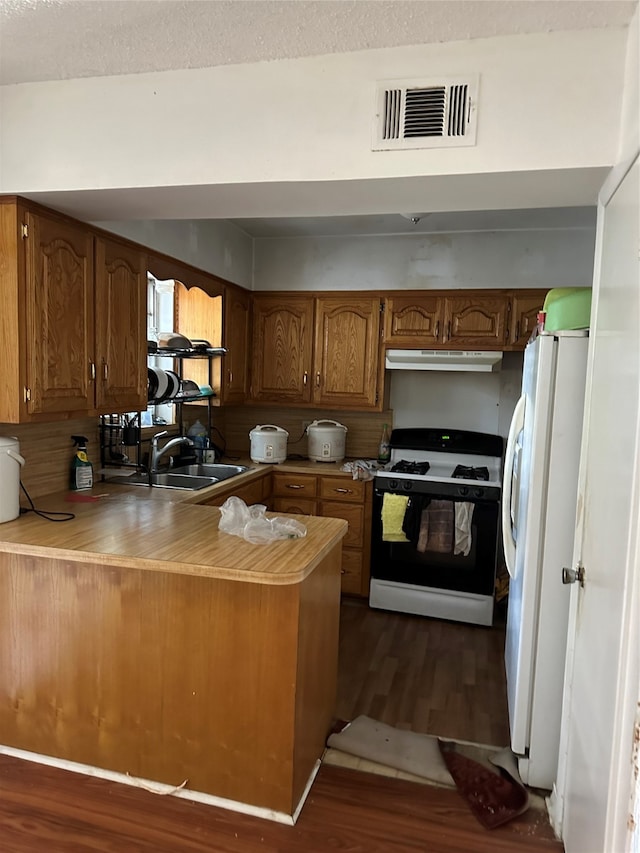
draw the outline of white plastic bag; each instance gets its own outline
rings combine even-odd
[[[279,517],[269,519],[265,517],[266,506],[258,504],[248,507],[244,501],[236,496],[230,496],[220,508],[221,514],[219,529],[224,532],[241,537],[254,544],[263,544],[282,539],[297,539],[306,536],[307,531],[305,525],[294,519]]]

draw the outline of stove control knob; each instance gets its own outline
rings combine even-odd
[[[394,490],[398,488],[398,481],[396,480],[390,480],[389,485],[391,490]]]
[[[412,489],[413,485],[413,483],[409,480],[408,480],[403,483],[403,487],[405,491],[408,491]]]
[[[480,498],[484,496],[484,490],[479,488],[474,490],[474,495],[476,498]]]
[[[465,486],[459,488],[458,492],[460,496],[464,496],[468,495],[469,491],[469,488]]]

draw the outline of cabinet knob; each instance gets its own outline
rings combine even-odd
[[[439,319],[435,324],[434,337],[437,340],[439,337],[440,323]]]
[[[299,484],[287,484],[286,488],[297,490],[302,489],[305,487],[303,485]]]
[[[308,382],[308,372],[306,371],[304,371],[303,376],[303,385],[306,386]]]
[[[103,362],[102,366],[103,380],[107,381],[108,377],[108,373],[109,371],[107,362]]]
[[[336,488],[333,490],[337,493],[344,494],[353,494],[353,490],[345,488]]]
[[[319,371],[316,374],[316,387],[320,387],[321,381],[321,375]]]
[[[96,370],[95,363],[91,361],[89,363],[89,372],[90,378],[91,380],[95,380],[96,376]]]

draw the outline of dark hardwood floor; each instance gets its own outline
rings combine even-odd
[[[562,853],[564,847],[554,839],[544,812],[533,809],[503,827],[488,832],[478,823],[457,791],[323,764],[295,827],[291,827],[192,802],[0,755],[0,853],[235,853],[256,851],[286,853],[319,853],[330,850],[351,853],[401,853],[405,851],[443,853]],[[503,630],[486,629],[371,611],[361,602],[344,602],[342,609],[342,635],[338,716],[346,720],[363,712],[394,725],[476,742],[504,745],[507,739],[504,679],[501,673]]]
[[[324,851],[344,851],[348,853],[400,853],[406,851],[437,853],[562,853],[563,846],[555,841],[540,812],[532,811],[494,831],[483,830],[456,791],[323,765],[295,828],[192,802],[0,755],[0,850],[4,853],[219,853],[246,853],[272,851],[283,853],[317,853]]]
[[[345,599],[341,607],[339,676],[337,714],[338,719],[350,720],[361,714],[397,727],[444,737],[500,747],[508,746],[509,735],[504,664],[504,626],[499,624],[489,628],[370,609],[365,601]]]

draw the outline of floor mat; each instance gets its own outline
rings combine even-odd
[[[485,828],[492,829],[502,825],[525,812],[529,807],[529,796],[526,788],[520,779],[515,758],[509,749],[502,750],[490,759],[497,769],[497,773],[490,769],[460,753],[454,742],[440,741],[439,745],[442,756],[459,792],[466,800],[473,814]]]
[[[531,800],[527,790],[519,779],[516,761],[509,749],[505,750],[454,741],[441,741],[435,736],[398,729],[365,716],[360,716],[350,723],[341,723],[328,739],[326,762],[351,767],[367,772],[385,772],[384,768],[392,768],[392,772],[386,774],[457,788],[478,820],[487,828],[497,827],[527,810],[531,806],[544,809],[544,802],[535,797]]]

